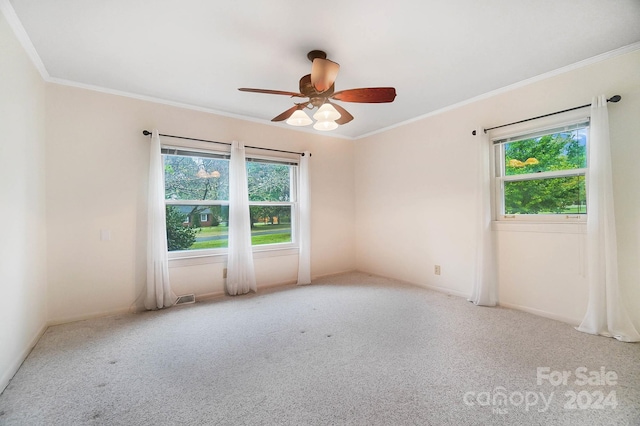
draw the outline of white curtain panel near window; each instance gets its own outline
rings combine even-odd
[[[299,199],[299,259],[298,276],[297,285],[305,285],[311,283],[310,259],[310,246],[311,242],[310,221],[311,210],[310,199],[309,165],[311,155],[309,151],[305,151],[300,158],[299,169],[299,187],[298,189]]]
[[[247,177],[244,145],[234,140],[231,149],[231,154],[229,168],[229,201],[228,258],[226,288],[229,295],[238,295],[257,290],[256,285],[251,237],[251,229]]]
[[[486,306],[495,306],[497,302],[497,280],[495,251],[493,234],[491,228],[491,197],[490,190],[491,186],[490,157],[492,147],[489,139],[482,128],[476,132],[480,136],[479,145],[477,183],[476,193],[477,197],[477,208],[476,239],[477,243],[476,252],[476,268],[472,294],[468,300],[477,305]]]
[[[607,101],[605,95],[592,99],[591,114],[590,140],[588,152],[587,193],[587,277],[589,285],[589,300],[586,315],[577,329],[582,332],[616,338],[621,341],[630,342],[640,342],[640,335],[629,318],[621,298],[618,275],[616,228],[615,223],[609,129]]]
[[[177,299],[170,286],[168,270],[167,239],[165,226],[164,175],[160,138],[157,130],[153,130],[150,145],[150,157],[148,186],[147,237],[147,271],[146,294],[144,305],[146,309],[153,310],[172,306]]]

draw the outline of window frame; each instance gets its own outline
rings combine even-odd
[[[245,162],[255,161],[285,164],[290,165],[290,201],[269,202],[259,201],[249,201],[249,206],[256,205],[283,206],[291,206],[291,242],[283,243],[252,245],[252,250],[255,258],[298,254],[299,248],[299,187],[298,183],[299,177],[299,158],[284,156],[267,156],[259,154],[247,149],[245,153]],[[167,251],[169,261],[185,261],[183,265],[224,262],[228,254],[228,247],[219,248]],[[194,154],[214,155],[223,158],[229,159],[230,151],[215,149],[209,147],[187,144],[161,144],[163,165],[164,163],[164,154],[176,155],[166,151],[174,151],[183,155]],[[177,200],[165,199],[165,205],[176,205],[229,206],[229,200]]]
[[[291,206],[291,242],[287,243],[278,243],[270,244],[252,245],[253,252],[265,252],[275,250],[299,249],[299,202],[299,187],[298,183],[299,179],[299,160],[285,157],[278,157],[255,154],[246,154],[246,163],[251,162],[259,162],[275,164],[285,164],[291,167],[290,172],[290,201],[253,201],[249,200],[249,209],[253,206],[270,206],[274,207],[285,206]]]
[[[529,124],[513,129],[508,133],[503,131],[494,133],[490,135],[491,151],[491,164],[490,170],[492,183],[491,188],[493,220],[498,223],[560,223],[575,224],[586,223],[587,213],[563,214],[505,214],[504,186],[505,182],[513,182],[531,180],[539,180],[560,177],[584,176],[587,181],[590,118],[583,113],[579,116],[558,118],[540,123],[536,126]],[[583,129],[587,128],[587,165],[583,168],[513,175],[505,175],[505,154],[504,145],[507,143],[572,130]]]

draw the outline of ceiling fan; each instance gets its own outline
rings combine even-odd
[[[313,127],[319,130],[331,130],[350,121],[354,118],[347,110],[331,101],[353,102],[360,103],[386,103],[393,102],[396,96],[395,88],[391,87],[357,88],[335,92],[335,80],[339,71],[340,65],[328,59],[325,52],[318,50],[313,50],[307,54],[307,58],[312,62],[311,74],[304,75],[299,82],[299,93],[286,91],[246,88],[239,88],[240,91],[258,93],[284,95],[294,98],[308,98],[308,100],[299,103],[270,120],[276,122],[287,120],[288,125],[301,126],[308,125],[313,122],[303,110],[307,109],[320,108],[313,116],[318,121]]]

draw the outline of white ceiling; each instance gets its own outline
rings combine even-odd
[[[294,105],[290,97],[238,92],[240,86],[297,92],[300,77],[311,72],[311,64],[306,57],[308,50],[321,49],[342,66],[336,82],[336,90],[364,87],[394,86],[399,96],[391,104],[365,104],[341,103],[356,119],[331,133],[354,138],[418,117],[501,88],[640,41],[640,0],[419,0],[409,1],[355,0],[294,1],[290,0],[246,0],[242,1],[166,0],[9,0],[53,82],[61,80],[194,106],[265,122]]]

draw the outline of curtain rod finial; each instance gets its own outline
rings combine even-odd
[[[609,99],[608,100],[609,102],[613,102],[616,103],[620,101],[621,100],[621,96],[619,95],[615,95]]]
[[[150,134],[152,133],[147,130],[143,130],[142,132],[144,136],[147,136],[152,135]]]
[[[476,130],[473,130],[472,132],[472,136],[473,134],[474,136],[477,134]]]

